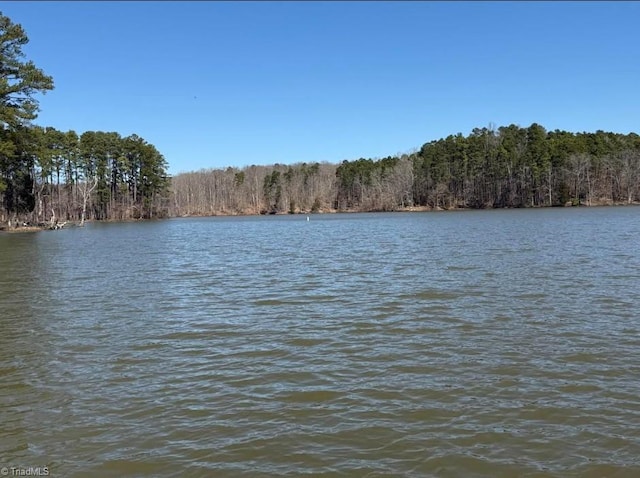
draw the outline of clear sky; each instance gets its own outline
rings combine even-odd
[[[0,11],[24,27],[31,42],[24,49],[26,56],[54,78],[55,89],[40,98],[41,112],[36,124],[81,132],[89,130],[116,131],[124,136],[135,133],[154,144],[167,159],[170,173],[231,166],[322,161],[336,163],[361,157],[376,158],[410,151],[429,141],[457,133],[469,134],[474,127],[538,123],[550,130],[640,132],[640,2],[294,2],[207,2],[163,1],[73,2],[1,2]]]

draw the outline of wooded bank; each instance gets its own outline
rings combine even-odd
[[[0,220],[52,226],[56,221],[117,220],[188,216],[305,213],[340,211],[391,211],[412,209],[501,208],[640,203],[640,137],[634,133],[626,135],[599,131],[592,133],[548,132],[540,125],[534,124],[526,128],[513,125],[497,128],[476,128],[467,136],[459,134],[427,143],[413,153],[377,159],[361,159],[339,163],[304,163],[203,170],[166,177],[164,158],[154,147],[135,135],[123,138],[116,133],[88,132],[78,136],[71,132],[61,133],[52,128],[31,127],[28,131],[30,149],[17,149],[22,166],[4,171],[3,209]]]
[[[432,209],[526,207],[582,205],[629,204],[640,202],[640,138],[635,132],[627,135],[600,131],[593,133],[548,132],[537,123],[525,128],[514,125],[497,128],[476,128],[467,136],[459,134],[426,143],[416,152],[378,159],[360,159],[339,164],[313,163],[202,170],[172,177],[168,216],[288,213],[331,211],[389,211],[422,208]]]
[[[0,13],[0,226],[9,227],[26,224],[37,227],[55,228],[67,221],[79,221],[82,225],[86,219],[122,219],[159,217],[167,214],[168,180],[165,170],[166,162],[154,146],[135,134],[125,137],[115,132],[88,131],[79,135],[74,131],[61,132],[51,127],[34,126],[31,122],[37,118],[38,108],[37,93],[43,94],[54,89],[53,79],[32,63],[24,59],[23,47],[29,41],[22,27]]]

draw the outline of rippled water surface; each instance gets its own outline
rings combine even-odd
[[[91,224],[84,228],[21,234],[0,234],[0,466],[47,466],[51,476],[131,476],[498,477],[640,477],[640,207],[389,214],[313,215],[308,222],[304,216],[184,219],[128,224]]]

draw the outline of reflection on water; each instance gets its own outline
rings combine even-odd
[[[0,237],[0,466],[48,466],[52,476],[416,476],[640,476],[640,360],[640,209],[632,207],[389,214],[291,216],[189,219],[127,224],[92,224],[85,228]]]

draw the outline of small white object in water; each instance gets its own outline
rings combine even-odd
[[[309,221],[310,220],[309,216],[306,216],[306,220]]]

